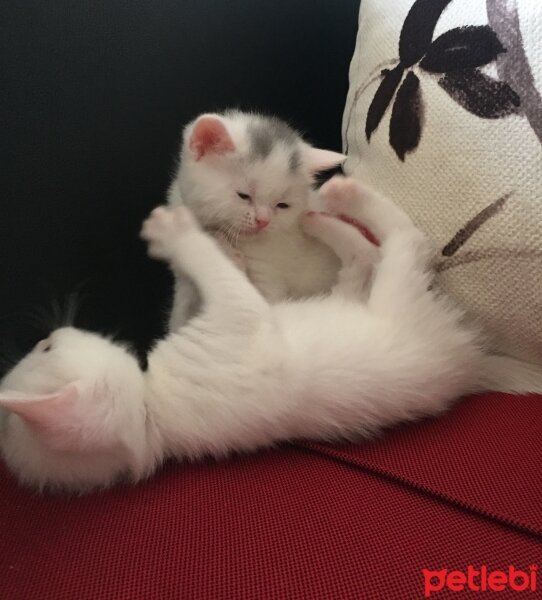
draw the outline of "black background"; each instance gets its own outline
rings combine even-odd
[[[166,268],[146,258],[144,245],[137,237],[140,224],[152,206],[161,203],[174,167],[182,126],[200,112],[232,107],[259,110],[285,117],[317,145],[340,150],[340,127],[348,81],[348,69],[355,41],[359,0],[95,0],[91,2],[23,0],[3,4],[1,20],[1,115],[0,342],[3,354],[15,360],[54,325],[51,311],[56,302],[63,306],[69,293],[79,292],[77,325],[119,336],[143,350],[163,331],[170,281]]]

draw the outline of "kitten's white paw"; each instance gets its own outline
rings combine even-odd
[[[148,242],[148,252],[151,257],[159,259],[169,259],[175,253],[175,246],[180,237],[189,231],[193,231],[198,229],[197,223],[191,213],[186,207],[182,206],[171,208],[164,206],[160,206],[153,210],[143,224],[140,236]]]
[[[324,201],[324,204],[329,211],[334,214],[347,213],[360,206],[360,202],[362,202],[364,193],[363,188],[359,182],[353,178],[336,175],[320,187],[319,192]]]

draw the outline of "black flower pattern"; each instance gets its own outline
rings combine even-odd
[[[483,73],[479,68],[490,63],[506,50],[490,26],[467,26],[451,29],[433,40],[434,30],[442,13],[451,0],[416,0],[404,21],[399,40],[399,63],[392,69],[384,69],[381,73],[381,81],[367,112],[365,131],[368,142],[379,125],[394,97],[389,134],[390,144],[399,158],[404,162],[406,154],[413,151],[419,144],[423,126],[424,107],[419,78],[411,68],[415,66],[429,74],[436,74],[441,88],[460,106],[478,117],[491,119],[500,118],[519,112],[521,102],[519,96],[507,83],[492,78]]]

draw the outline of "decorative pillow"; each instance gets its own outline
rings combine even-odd
[[[362,0],[357,45],[350,69],[350,87],[343,123],[343,138],[348,157],[345,170],[385,192],[405,208],[419,226],[432,236],[440,252],[438,268],[441,284],[487,328],[496,349],[542,365],[542,0]]]

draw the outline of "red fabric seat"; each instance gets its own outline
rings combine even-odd
[[[129,488],[124,486],[82,498],[39,496],[19,487],[3,467],[0,473],[0,599],[5,600],[274,599],[422,599],[425,586],[422,569],[459,569],[486,564],[489,570],[513,567],[527,571],[531,565],[542,565],[542,396],[519,397],[489,394],[464,400],[444,417],[398,428],[369,443],[334,445],[303,443],[253,455],[189,465],[169,464],[148,482]],[[433,598],[459,598],[457,592],[441,590]],[[499,598],[518,597],[518,592],[504,591]]]

